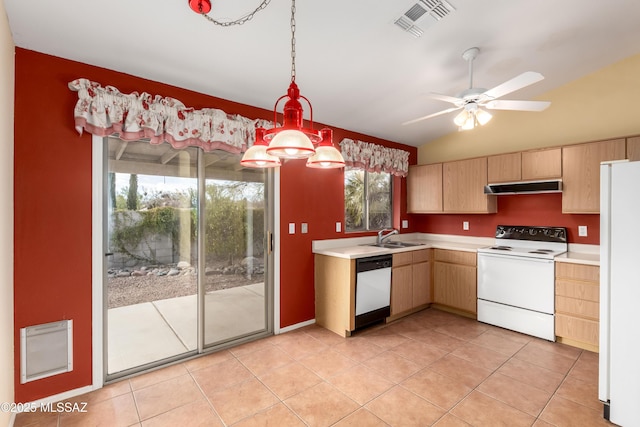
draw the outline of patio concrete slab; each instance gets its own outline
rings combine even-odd
[[[191,295],[120,307],[108,310],[108,368],[110,374],[197,349],[197,295]],[[205,296],[205,345],[213,344],[265,329],[265,316],[264,283],[257,283],[251,285],[209,292]]]
[[[108,310],[108,341],[109,345],[108,364],[109,373],[113,373],[137,366],[183,353],[187,350],[178,337],[156,308],[151,302],[121,307]]]

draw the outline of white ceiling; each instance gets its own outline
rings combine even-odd
[[[406,121],[451,107],[448,103],[428,98],[431,91],[455,96],[468,87],[468,66],[460,54],[474,45],[482,49],[474,64],[474,87],[491,88],[525,71],[540,71],[546,79],[503,98],[508,99],[530,99],[617,61],[640,53],[640,1],[632,0],[587,1],[583,0],[448,0],[457,10],[424,30],[422,37],[415,38],[394,25],[394,21],[415,4],[417,0],[301,0],[296,3],[296,81],[303,95],[312,102],[315,121],[416,147],[455,130],[452,113],[411,125],[401,126]],[[4,0],[14,41],[19,47],[102,67],[215,96],[272,110],[276,100],[285,93],[291,78],[290,0],[274,0],[244,25],[221,28],[189,9],[188,0]],[[255,9],[263,0],[215,0],[210,16],[220,20],[233,20]],[[502,112],[494,112],[496,122]]]

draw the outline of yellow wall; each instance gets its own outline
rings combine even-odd
[[[494,117],[486,126],[469,131],[452,133],[419,147],[418,152],[418,163],[423,164],[531,149],[606,139],[640,134],[640,106],[636,105],[640,97],[640,54],[626,59],[542,95],[536,99],[551,101],[551,106],[543,112],[525,112],[495,111]],[[511,99],[519,99],[514,95]]]
[[[10,32],[4,5],[4,2],[0,2],[0,144],[2,151],[0,158],[0,402],[14,402],[14,379],[12,374],[14,370],[13,301],[13,155],[14,89],[15,75],[14,58],[15,48]],[[0,426],[8,425],[11,417],[10,413],[0,411]]]

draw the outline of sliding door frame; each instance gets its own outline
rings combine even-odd
[[[107,336],[106,332],[107,314],[105,307],[105,288],[106,266],[105,257],[107,237],[107,230],[105,226],[107,201],[107,174],[108,144],[105,137],[92,135],[92,386],[94,390],[103,387],[107,381]],[[280,174],[278,169],[267,172],[265,185],[269,194],[267,203],[270,207],[265,217],[267,231],[264,236],[273,236],[272,241],[264,242],[271,250],[266,260],[271,273],[265,279],[266,328],[265,335],[280,333],[280,247],[279,242],[280,224]],[[203,286],[202,279],[199,274],[198,281],[198,342],[196,354],[190,357],[195,357],[224,348],[225,345],[208,347],[204,345],[204,295],[200,292]],[[204,271],[205,256],[199,256],[204,253],[204,221],[198,221],[198,229],[199,239],[197,244],[199,252],[198,263],[199,271]],[[198,152],[198,169],[199,187],[204,185],[204,165],[202,153]],[[200,197],[198,217],[203,212],[204,198]],[[180,355],[174,360],[187,360],[189,356]]]

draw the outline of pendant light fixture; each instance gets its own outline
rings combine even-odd
[[[265,128],[256,128],[256,137],[254,145],[249,148],[242,157],[240,164],[245,167],[258,168],[280,167],[281,163],[279,158],[271,155],[266,152],[268,145],[264,139]]]
[[[334,146],[332,140],[332,131],[327,128],[317,131],[313,129],[313,115],[311,103],[307,98],[301,95],[295,80],[296,75],[295,60],[296,55],[295,46],[295,30],[296,26],[295,17],[295,0],[292,0],[290,25],[291,29],[291,82],[286,94],[278,99],[274,107],[274,127],[270,129],[256,128],[256,140],[253,146],[246,151],[240,162],[242,166],[257,168],[277,167],[281,165],[280,158],[289,159],[308,159],[307,166],[314,168],[335,168],[344,167],[345,163],[341,153]],[[211,10],[211,0],[188,0],[191,9],[215,24],[224,27],[243,24],[252,18],[259,11],[264,9],[272,0],[262,0],[261,4],[252,12],[242,17],[232,21],[222,22],[216,20],[207,15]],[[304,127],[303,109],[300,100],[304,100],[308,104],[310,113],[309,126]],[[278,103],[287,97],[283,110],[283,125],[278,127],[277,114]]]
[[[321,131],[322,140],[316,148],[314,155],[308,158],[306,166],[312,168],[341,168],[345,166],[344,160],[341,154],[334,146],[332,140],[332,130],[328,128],[323,128]]]
[[[313,129],[313,113],[310,101],[302,95],[295,81],[296,75],[295,60],[296,56],[295,45],[295,30],[296,26],[295,17],[295,0],[292,0],[290,26],[291,24],[291,82],[286,94],[277,99],[274,108],[274,128],[263,130],[264,140],[268,145],[266,149],[266,154],[279,158],[288,159],[309,159],[306,166],[318,168],[335,168],[344,166],[344,160],[341,154],[334,146],[332,140],[332,132],[329,128],[318,131]],[[310,118],[308,127],[304,126],[303,110],[301,100],[305,101],[309,105]],[[283,126],[277,126],[277,112],[278,104],[286,98],[283,109]],[[243,161],[250,154],[248,150],[243,157]]]

